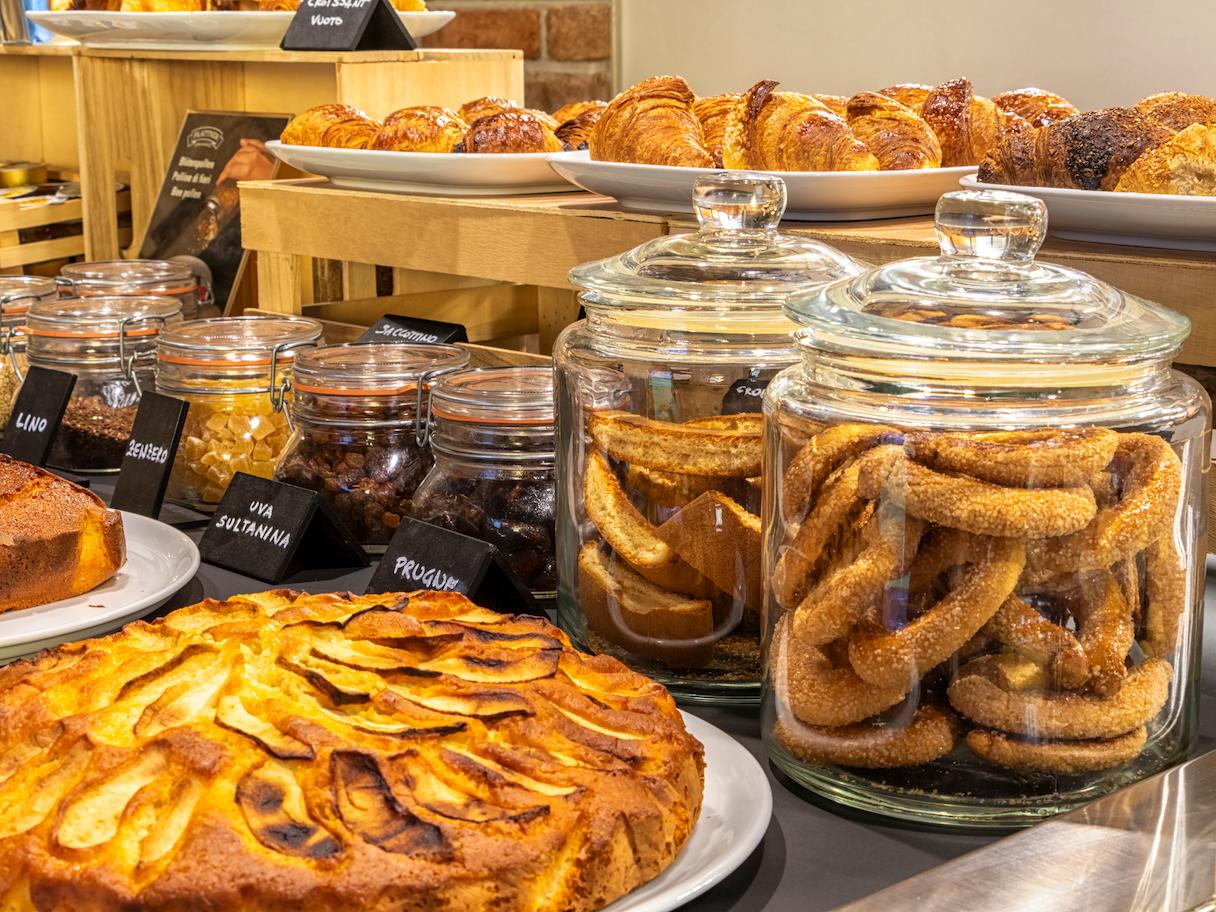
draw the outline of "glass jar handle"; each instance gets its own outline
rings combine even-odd
[[[76,289],[75,280],[61,275],[53,278],[54,285],[55,284],[60,297],[74,297],[76,294]]]
[[[127,338],[128,328],[135,323],[154,322],[158,323],[162,331],[166,323],[165,318],[158,316],[147,316],[136,314],[122,320],[119,327],[118,342],[118,354],[119,362],[124,378],[133,383],[137,398],[142,398],[142,390],[135,368],[138,353],[132,352],[128,355],[127,350]]]
[[[783,180],[774,176],[744,171],[718,172],[698,178],[694,185],[693,204],[702,231],[773,231],[779,224],[786,206],[786,187]]]
[[[275,413],[283,412],[285,417],[289,432],[294,433],[294,422],[290,408],[286,407],[288,394],[291,386],[291,377],[284,370],[284,375],[280,381],[279,374],[279,357],[281,352],[290,351],[306,347],[314,348],[318,347],[318,343],[314,341],[285,343],[276,344],[272,349],[270,359],[271,363],[268,393],[272,408]]]
[[[984,190],[964,190],[946,193],[939,199],[935,213],[935,229],[942,254],[948,256],[966,256],[1015,261],[1031,261],[1043,243],[1047,227],[1047,207],[1040,199],[1006,191]]]

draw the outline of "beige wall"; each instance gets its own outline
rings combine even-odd
[[[700,95],[745,88],[760,78],[779,79],[791,90],[844,94],[903,81],[935,83],[964,74],[983,95],[1023,85],[1038,85],[1062,94],[1084,109],[1131,102],[1153,92],[1174,89],[1216,95],[1216,0],[1018,0],[1012,3],[875,0],[621,0],[619,88],[653,74],[673,73],[685,76]]]

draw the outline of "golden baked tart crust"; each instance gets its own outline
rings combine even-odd
[[[8,912],[198,912],[495,910],[588,910],[600,907],[660,873],[676,856],[697,820],[702,796],[703,754],[665,689],[610,659],[575,652],[564,634],[538,618],[495,615],[450,592],[371,596],[311,595],[281,590],[185,607],[153,623],[136,622],[116,635],[63,646],[0,670],[0,908]]]

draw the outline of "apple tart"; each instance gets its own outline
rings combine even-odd
[[[697,819],[702,798],[703,754],[665,689],[610,658],[577,653],[563,633],[538,618],[494,614],[453,593],[367,596],[315,595],[280,590],[184,607],[153,623],[134,623],[118,634],[63,646],[0,670],[0,909],[7,911],[285,912],[289,910],[587,910],[600,907],[659,874],[677,855]]]

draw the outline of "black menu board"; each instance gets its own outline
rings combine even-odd
[[[317,51],[413,50],[418,46],[389,0],[302,0],[280,44],[282,50]]]

